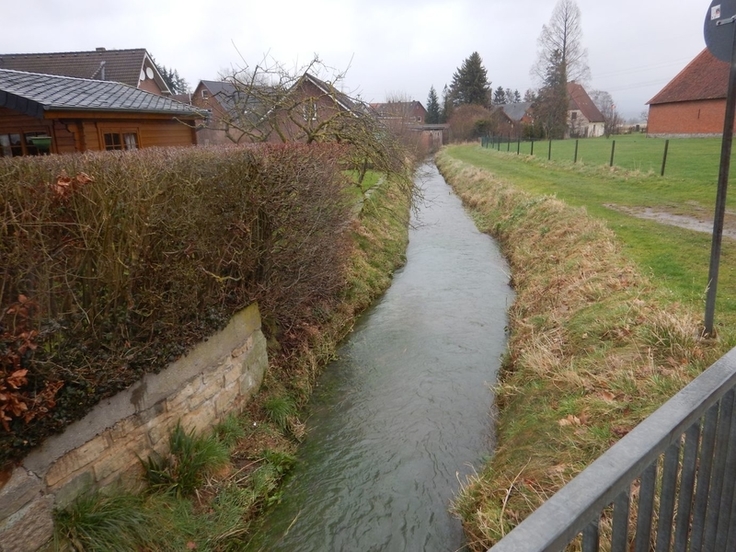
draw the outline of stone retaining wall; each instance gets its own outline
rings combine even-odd
[[[69,426],[64,433],[50,438],[40,447],[29,454],[22,463],[0,481],[0,552],[33,552],[49,541],[53,531],[52,511],[56,507],[63,507],[86,489],[138,478],[141,468],[138,457],[145,458],[153,451],[163,453],[168,445],[168,431],[180,420],[185,429],[205,430],[242,405],[260,386],[268,364],[265,340],[257,306],[253,304],[233,317],[225,329],[201,343],[191,352],[157,374],[146,374],[137,384],[113,397],[102,401],[84,418]]]

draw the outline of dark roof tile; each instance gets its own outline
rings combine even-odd
[[[33,116],[39,116],[43,111],[56,110],[83,110],[117,112],[132,112],[195,116],[202,116],[201,112],[185,104],[117,82],[94,80],[0,69],[0,106],[17,109],[16,105],[27,105],[22,111]]]

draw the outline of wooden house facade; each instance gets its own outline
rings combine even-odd
[[[162,96],[120,83],[0,69],[0,157],[49,153],[65,153],[89,151],[134,149],[157,146],[190,146],[196,144],[196,124],[204,115],[192,107]]]

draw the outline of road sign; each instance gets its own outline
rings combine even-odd
[[[713,0],[706,14],[704,26],[704,33],[706,45],[712,54],[718,59],[731,63],[733,44],[733,37],[736,15],[736,0]]]

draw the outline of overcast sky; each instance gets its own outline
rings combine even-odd
[[[342,89],[369,102],[382,102],[389,96],[420,100],[424,105],[431,85],[439,93],[465,59],[475,50],[481,55],[492,85],[524,91],[536,86],[529,74],[536,57],[538,37],[544,23],[548,23],[557,0],[223,0],[215,1],[159,0],[4,0],[0,24],[0,54],[145,47],[160,64],[176,69],[194,88],[200,79],[216,80],[220,72],[234,66],[255,65],[268,56],[292,69],[303,66],[317,54],[326,65],[346,73]],[[651,98],[695,56],[704,48],[703,22],[710,3],[704,0],[578,0],[592,79],[586,88],[609,91],[625,118],[637,118]],[[330,81],[333,75],[323,72],[320,76]]]

